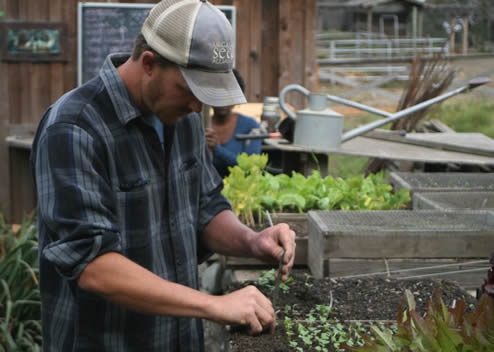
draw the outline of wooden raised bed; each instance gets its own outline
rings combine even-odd
[[[330,212],[314,211],[309,213],[309,235],[308,264],[313,276],[320,278],[380,272],[384,273],[398,270],[437,265],[458,264],[456,268],[452,267],[442,270],[434,270],[441,278],[459,281],[466,288],[477,288],[486,272],[480,271],[448,276],[446,271],[455,271],[466,262],[486,260],[493,248],[485,245],[494,241],[494,213],[485,211],[452,211],[448,212],[423,210],[421,211],[350,211]],[[479,263],[478,268],[487,268],[486,264]],[[426,275],[428,271],[423,271],[414,275]],[[403,272],[401,276],[409,276],[413,273]]]

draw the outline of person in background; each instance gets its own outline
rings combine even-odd
[[[258,129],[260,125],[254,118],[233,112],[233,106],[225,106],[223,107],[213,107],[214,113],[212,117],[212,127],[206,129],[206,139],[208,146],[213,151],[213,163],[220,176],[224,177],[228,176],[229,172],[228,168],[237,165],[237,156],[245,151],[248,155],[261,153],[262,139],[235,140],[235,134],[248,134],[254,129]],[[245,86],[244,81],[239,72],[234,67],[233,72],[242,91],[245,92]]]
[[[285,253],[281,275],[283,280],[287,280],[295,254],[295,234],[287,224],[279,224],[257,232],[243,225],[233,213],[230,204],[221,194],[223,184],[209,157],[200,112],[203,104],[221,106],[245,103],[245,98],[232,72],[234,43],[231,25],[221,11],[205,0],[163,0],[152,8],[136,40],[132,54],[109,54],[97,77],[64,95],[47,110],[39,124],[33,145],[31,159],[38,200],[39,263],[43,351],[196,352],[204,350],[202,318],[224,324],[245,325],[252,334],[275,330],[276,317],[271,301],[252,285],[221,296],[208,295],[199,291],[198,265],[215,252],[225,255],[251,257],[274,263]]]

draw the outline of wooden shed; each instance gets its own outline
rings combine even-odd
[[[425,6],[425,0],[349,0],[336,3],[325,1],[320,2],[318,6],[321,11],[343,10],[347,13],[351,14],[352,21],[351,27],[353,32],[364,32],[399,37],[397,36],[421,37],[423,25],[423,10]]]
[[[1,50],[0,55],[0,145],[0,210],[12,221],[19,222],[25,214],[35,207],[35,196],[29,164],[30,143],[34,131],[44,111],[65,92],[77,87],[78,0],[0,0],[0,9],[4,14],[0,19]],[[315,90],[317,80],[315,56],[316,0],[269,0],[213,0],[214,5],[232,5],[236,7],[236,30],[237,34],[236,57],[236,66],[245,79],[247,88],[246,95],[249,102],[262,102],[264,97],[277,95],[286,84],[297,83],[311,90]],[[6,43],[7,28],[56,28],[60,29],[63,46],[59,54],[50,57],[26,56],[19,58],[8,54]],[[302,106],[303,97],[294,95],[287,98],[288,102],[297,107]],[[158,1],[125,0],[124,3],[155,3]]]

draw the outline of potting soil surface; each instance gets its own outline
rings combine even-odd
[[[231,333],[231,352],[243,351],[260,352],[271,351],[275,352],[296,351],[296,349],[289,346],[284,326],[283,319],[288,315],[291,319],[302,320],[307,319],[307,314],[318,305],[329,305],[331,299],[330,292],[333,298],[333,306],[328,318],[334,319],[333,325],[337,322],[360,321],[395,321],[400,301],[407,289],[413,293],[416,303],[416,310],[423,315],[426,311],[427,302],[431,299],[433,290],[439,288],[446,306],[451,307],[456,299],[465,301],[468,310],[473,310],[478,301],[470,295],[453,281],[440,281],[427,279],[421,280],[404,280],[370,277],[355,279],[334,280],[328,279],[315,279],[303,270],[295,270],[292,274],[294,280],[287,284],[289,289],[279,294],[278,303],[276,307],[278,323],[275,334],[264,333],[258,336],[249,336],[246,331],[241,329]],[[232,291],[248,284],[255,284],[266,296],[271,297],[271,287],[258,285],[254,282],[233,283]],[[303,346],[303,351],[312,351],[308,346]],[[330,346],[327,351],[339,351]]]

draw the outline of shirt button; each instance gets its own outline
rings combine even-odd
[[[176,265],[182,266],[183,264],[183,260],[180,258],[178,258],[176,262],[178,264]]]

